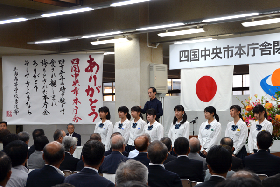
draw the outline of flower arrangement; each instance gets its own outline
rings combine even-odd
[[[252,97],[250,97],[244,101],[240,101],[243,105],[243,119],[249,128],[250,126],[252,121],[256,119],[254,119],[253,109],[256,105],[260,104],[264,106],[266,108],[267,114],[267,120],[271,122],[273,126],[273,138],[276,140],[280,140],[280,104],[279,106],[280,98],[280,91],[278,91],[273,98],[269,102],[265,96],[263,96],[259,99],[258,100],[258,95],[255,94],[254,97],[256,98],[254,102],[252,101]]]

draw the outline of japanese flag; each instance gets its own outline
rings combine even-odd
[[[223,111],[228,110],[232,103],[232,88],[233,70],[234,66],[221,66],[217,67],[211,67],[188,69],[181,69],[181,101],[186,110],[191,111],[202,111],[208,106],[215,106],[216,110]]]

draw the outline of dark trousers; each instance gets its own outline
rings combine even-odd
[[[242,159],[242,161],[245,157],[246,155],[247,157],[247,152],[245,146],[245,144],[236,156],[238,158]]]

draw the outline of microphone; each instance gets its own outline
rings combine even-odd
[[[191,123],[196,123],[196,120],[199,118],[197,117],[190,122]]]

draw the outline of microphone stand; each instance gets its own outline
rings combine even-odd
[[[194,126],[196,122],[196,120],[199,118],[196,117],[195,119],[190,122],[191,123],[193,123],[193,137],[194,135]]]

